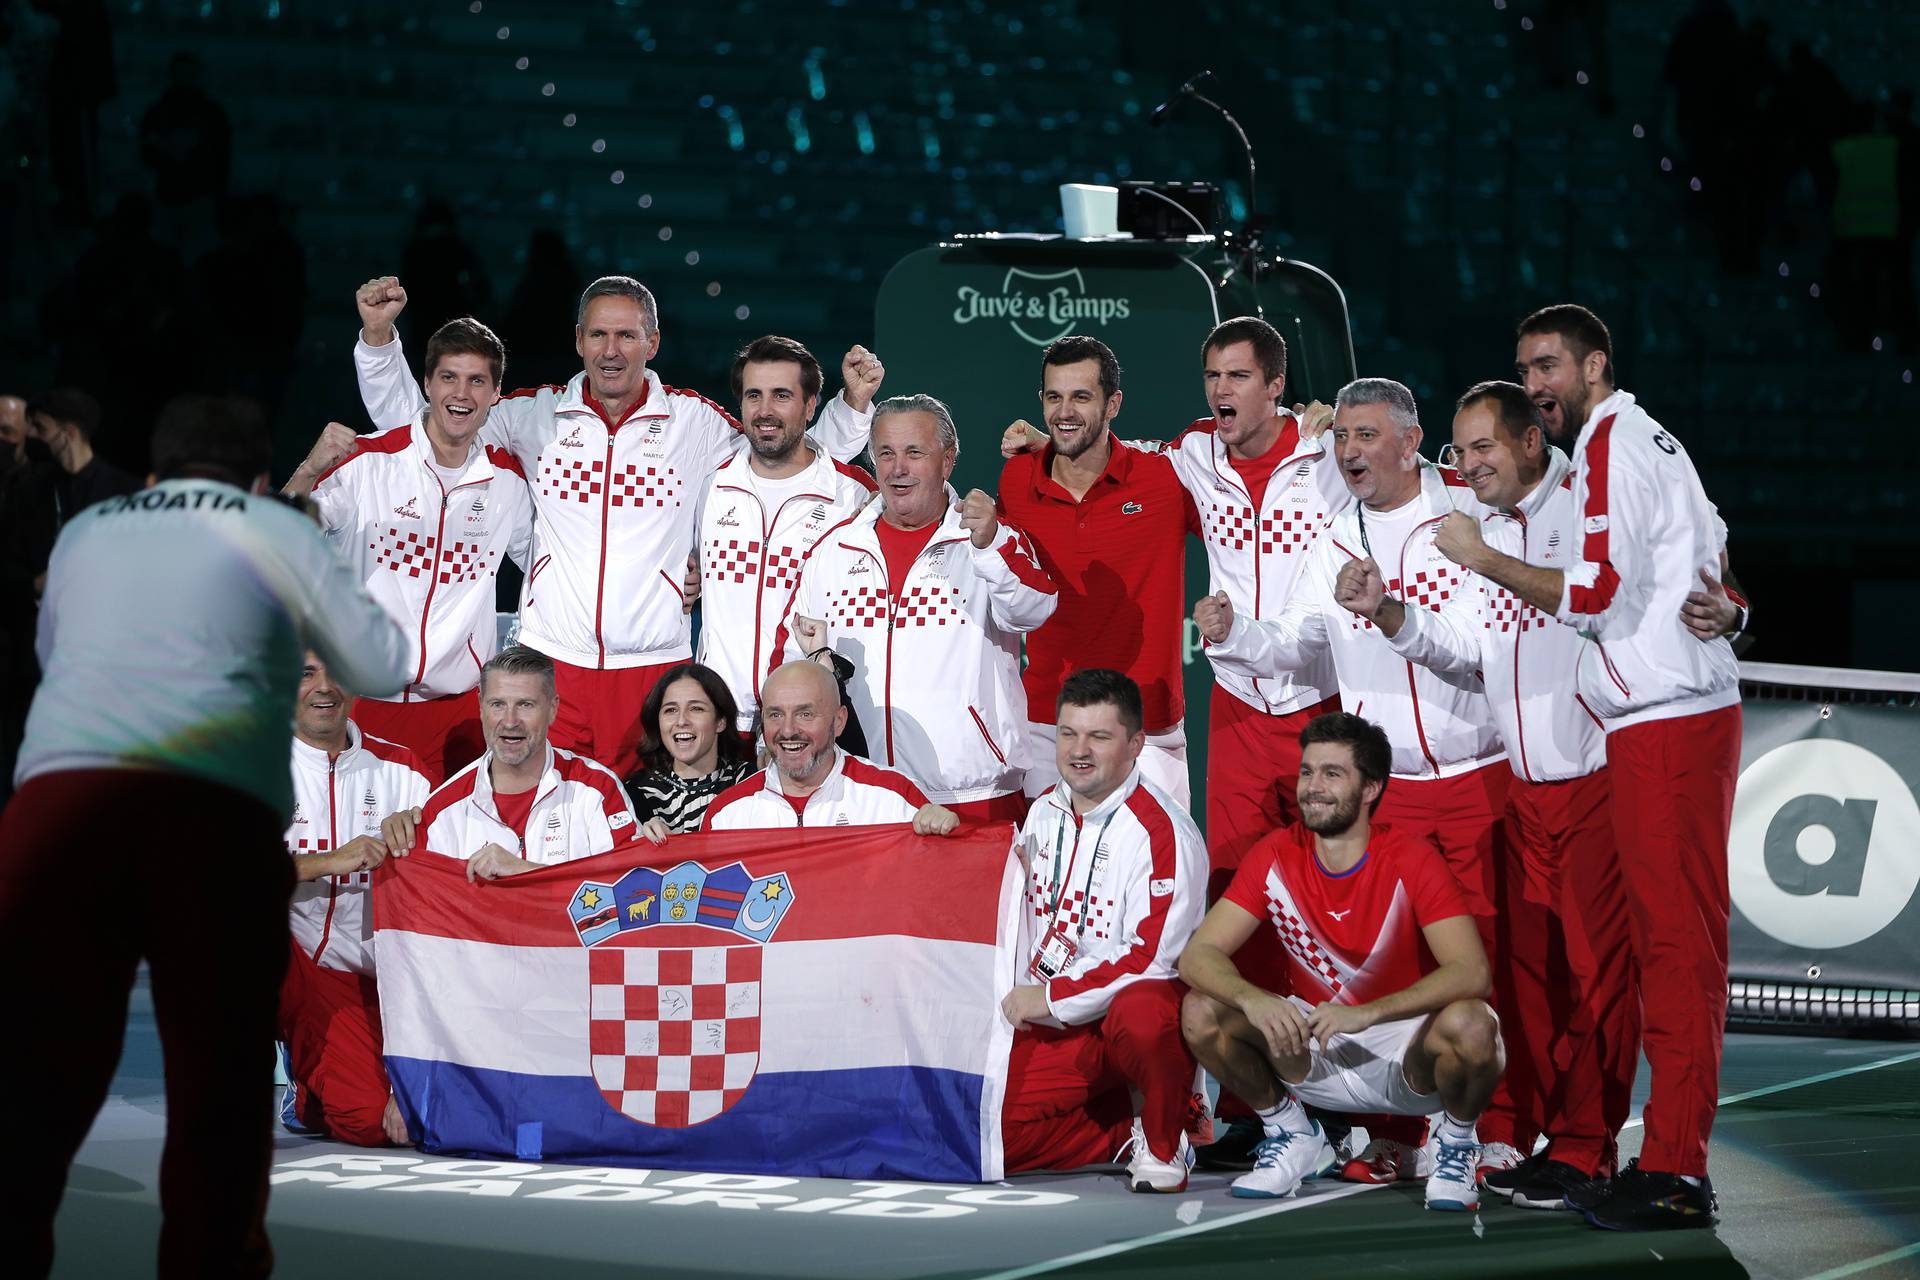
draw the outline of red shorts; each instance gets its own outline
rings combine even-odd
[[[640,716],[647,696],[662,675],[688,660],[636,667],[601,670],[576,666],[554,659],[559,710],[548,736],[551,744],[604,764],[624,779],[639,770],[639,745],[644,732]]]
[[[286,1044],[302,1124],[325,1131],[339,1141],[362,1146],[386,1145],[382,1119],[390,1089],[383,1062],[382,1028],[374,978],[318,965],[296,943],[291,947],[291,961],[280,997],[279,1035]]]
[[[486,750],[480,723],[477,691],[403,703],[360,697],[353,706],[353,720],[366,734],[405,746],[416,753],[429,770],[429,781],[434,787],[475,760]]]

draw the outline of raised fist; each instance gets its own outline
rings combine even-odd
[[[323,429],[306,458],[297,469],[285,491],[290,496],[303,496],[309,493],[320,477],[352,453],[356,446],[358,437],[352,428],[338,422],[329,422]]]
[[[1211,595],[1201,597],[1196,603],[1193,617],[1204,638],[1211,644],[1220,644],[1225,642],[1232,629],[1234,614],[1232,603],[1225,592],[1221,591]]]
[[[845,355],[841,368],[845,397],[851,407],[862,414],[870,407],[883,381],[885,370],[880,358],[862,346],[855,344]]]
[[[363,340],[370,346],[383,346],[392,340],[394,322],[406,305],[408,295],[396,276],[385,276],[370,280],[356,290],[356,302],[361,319]]]
[[[1369,558],[1349,560],[1340,570],[1335,583],[1335,601],[1354,614],[1372,620],[1384,601],[1384,582],[1377,564]]]
[[[1315,400],[1305,405],[1294,404],[1293,409],[1298,421],[1299,438],[1304,442],[1311,441],[1319,437],[1332,425],[1334,409],[1320,401]]]
[[[1034,427],[1024,419],[1019,419],[1008,426],[1003,434],[1001,449],[1003,458],[1011,458],[1021,453],[1044,447],[1049,439],[1048,435]]]
[[[975,547],[983,550],[992,545],[999,531],[999,523],[994,499],[977,488],[968,492],[962,500],[955,504],[955,510],[961,514],[961,526],[967,530]]]

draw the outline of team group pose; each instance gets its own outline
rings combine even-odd
[[[1014,1030],[1002,1125],[1009,1171],[1124,1163],[1134,1191],[1183,1191],[1197,1159],[1236,1166],[1233,1196],[1285,1197],[1310,1178],[1423,1179],[1428,1209],[1473,1210],[1486,1194],[1619,1230],[1708,1226],[1717,1206],[1707,1170],[1727,987],[1727,839],[1741,728],[1733,637],[1747,608],[1727,583],[1726,532],[1680,441],[1618,386],[1611,334],[1582,306],[1552,305],[1518,324],[1513,379],[1479,382],[1455,403],[1444,467],[1421,456],[1428,428],[1409,388],[1387,377],[1360,377],[1327,406],[1287,406],[1287,344],[1264,320],[1236,317],[1197,337],[1205,415],[1164,438],[1119,439],[1122,364],[1106,344],[1079,334],[1054,341],[1039,364],[1039,422],[1006,428],[998,493],[952,487],[962,434],[945,404],[926,393],[878,398],[885,368],[862,346],[846,352],[831,396],[819,360],[791,337],[757,337],[736,355],[728,406],[659,379],[659,312],[640,282],[615,275],[588,284],[573,320],[582,369],[565,385],[505,391],[507,351],[480,319],[456,319],[427,336],[417,383],[398,340],[407,291],[393,276],[361,286],[355,362],[373,434],[329,423],[283,491],[312,510],[333,556],[282,556],[265,610],[309,640],[276,696],[292,698],[291,939],[275,1019],[291,1081],[283,1122],[363,1146],[410,1141],[384,1076],[370,871],[417,848],[463,859],[476,882],[693,831],[892,823],[937,838],[965,823],[1011,823],[1025,871],[1017,968],[1000,1010]],[[105,503],[77,519],[55,555],[41,630],[48,672],[21,754],[20,781],[73,807],[122,788],[70,726],[99,583]],[[1188,536],[1203,541],[1210,579],[1192,614],[1213,671],[1204,796],[1189,793],[1181,665]],[[1617,1145],[1642,1048],[1653,1072],[1640,1157],[1622,1165]],[[495,579],[508,558],[524,575],[511,644],[496,643]],[[0,884],[0,937],[20,938],[33,884],[16,876]],[[341,618],[307,618],[321,576],[346,584]],[[47,1154],[70,1161],[85,1126],[44,1136]],[[241,489],[252,469],[185,470]]]

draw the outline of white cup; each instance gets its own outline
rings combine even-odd
[[[1066,238],[1081,239],[1113,236],[1117,234],[1118,187],[1079,183],[1067,183],[1059,187]]]

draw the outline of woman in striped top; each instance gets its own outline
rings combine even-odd
[[[653,686],[642,707],[641,770],[625,781],[643,835],[659,844],[667,835],[698,832],[711,799],[752,772],[755,765],[745,738],[735,730],[737,704],[721,677],[705,665],[689,662],[671,669]]]

